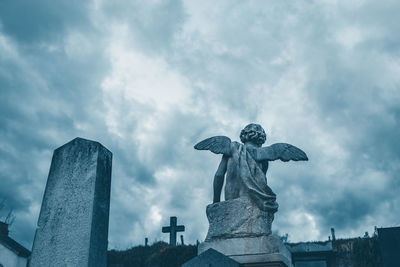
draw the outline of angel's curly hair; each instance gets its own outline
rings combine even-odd
[[[266,134],[263,128],[258,124],[250,123],[252,124],[248,124],[241,132],[240,135],[240,139],[243,143],[251,141],[252,142],[256,144],[261,145],[266,142]]]

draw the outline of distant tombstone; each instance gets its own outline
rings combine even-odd
[[[42,204],[33,246],[30,267],[49,266],[80,266],[107,267],[107,250],[111,179],[112,153],[99,143],[81,138],[77,138],[55,150],[53,156]]]
[[[336,241],[335,233],[335,229],[333,228],[331,228],[332,241]]]
[[[177,225],[177,217],[173,216],[174,217],[170,217],[170,226],[168,226],[162,227],[162,232],[165,233],[170,233],[169,244],[172,246],[176,246],[176,236],[177,232],[181,232],[185,231],[185,226],[181,225]]]
[[[212,267],[237,267],[241,266],[239,263],[219,252],[215,250],[210,248],[196,257],[187,262],[182,265],[182,267],[201,267],[205,266]]]

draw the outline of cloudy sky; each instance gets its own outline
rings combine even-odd
[[[2,0],[0,6],[0,194],[16,216],[10,235],[27,247],[31,247],[53,150],[77,136],[98,141],[113,152],[113,163],[109,247],[122,249],[143,243],[146,236],[151,241],[169,239],[160,229],[174,215],[186,226],[185,241],[189,243],[204,239],[208,226],[204,208],[212,200],[212,179],[220,159],[218,155],[193,149],[194,143],[214,135],[226,135],[237,141],[241,129],[250,122],[261,123],[268,134],[267,144],[285,142],[301,147],[309,156],[309,162],[272,162],[267,174],[270,187],[276,192],[280,206],[272,228],[281,234],[289,233],[289,241],[326,240],[333,226],[338,237],[362,236],[365,231],[372,233],[375,225],[379,227],[398,226],[400,222],[400,44],[399,1],[157,1],[140,1]]]

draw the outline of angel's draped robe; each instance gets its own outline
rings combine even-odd
[[[231,157],[228,158],[226,176],[225,195],[225,199],[228,200],[246,196],[258,206],[262,210],[270,212],[276,212],[278,208],[278,205],[276,201],[276,195],[267,184],[267,179],[259,164],[256,162],[247,150],[244,145],[234,141],[234,146]]]

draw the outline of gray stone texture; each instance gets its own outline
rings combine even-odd
[[[239,263],[228,257],[213,249],[209,249],[207,250],[196,257],[187,262],[182,265],[182,267],[205,267],[203,266],[212,267],[237,267],[241,266]]]
[[[292,266],[291,261],[291,254],[281,240],[273,234],[256,237],[243,237],[239,238],[217,239],[210,241],[206,241],[200,244],[198,248],[198,254],[212,248],[242,264],[261,263],[275,262],[276,263],[282,263],[287,266]]]
[[[271,226],[274,216],[274,212],[263,211],[249,199],[244,197],[211,204],[207,206],[207,215],[209,222],[209,230],[205,242],[201,243],[198,248],[198,255],[212,248],[246,266],[252,266],[252,264],[264,264],[256,266],[292,266],[291,261],[291,253],[279,238],[271,234]]]
[[[32,251],[31,267],[53,266],[62,267],[76,266],[105,267],[107,263],[108,230],[110,197],[112,158],[112,153],[99,143],[81,138],[77,138],[55,150],[53,156],[39,218]]]
[[[259,209],[256,205],[252,204],[251,200],[246,197],[236,198],[236,199],[219,202],[208,205],[206,211],[209,224],[209,228],[206,241],[210,241],[215,239],[241,237],[254,237],[263,236],[271,234],[271,227],[274,216],[273,212],[264,211]]]

